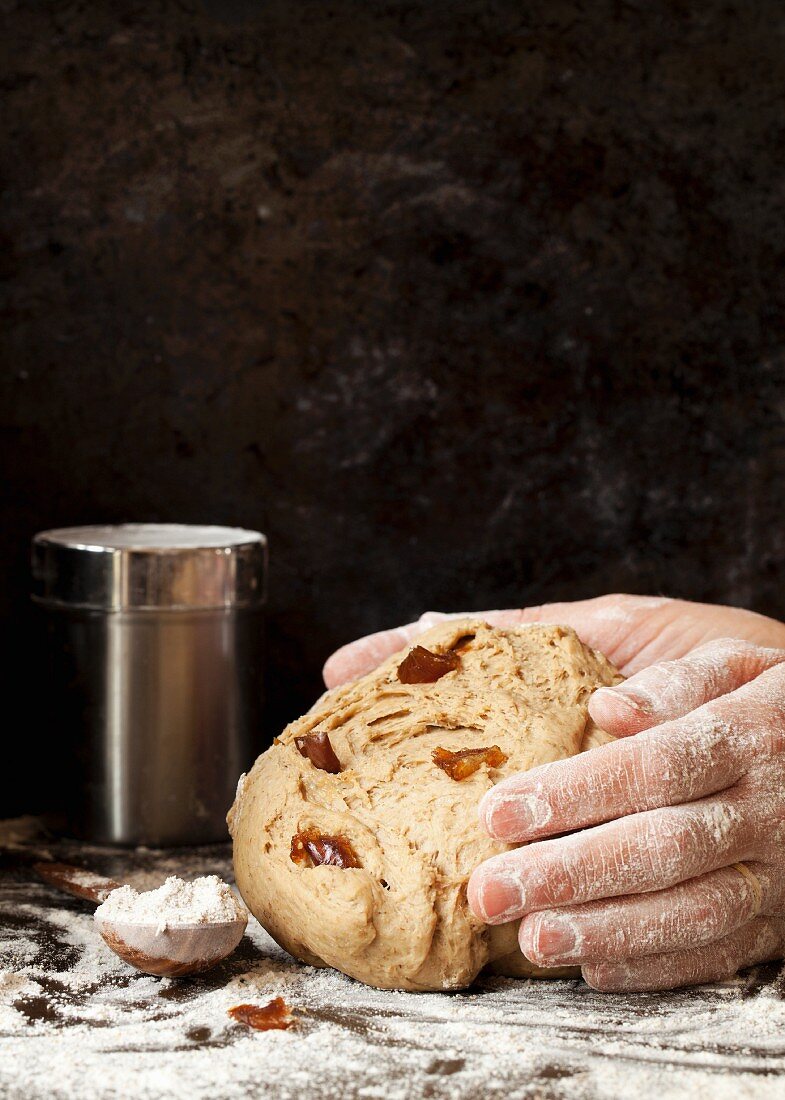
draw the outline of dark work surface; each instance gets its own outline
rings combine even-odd
[[[269,735],[308,705],[319,689],[319,667],[333,647],[355,635],[413,617],[426,608],[470,609],[582,596],[617,589],[732,602],[784,617],[785,313],[782,177],[785,11],[780,3],[459,1],[455,3],[163,2],[5,3],[2,10],[2,375],[0,379],[3,515],[0,542],[1,657],[10,692],[24,704],[42,689],[27,634],[27,544],[37,528],[88,521],[159,520],[231,523],[264,528],[271,542]],[[7,813],[33,808],[31,783],[5,770],[0,804]],[[39,771],[39,801],[48,795],[38,739],[22,763]]]
[[[31,867],[41,857],[68,861],[150,890],[170,875],[216,874],[232,878],[228,847],[122,853],[34,836],[3,846],[4,835],[23,833],[31,822],[0,822],[0,931],[4,948],[0,976],[0,1094],[10,1100],[84,1097],[153,1100],[186,1095],[223,1100],[246,1100],[250,1096],[287,1100],[470,1099],[482,1096],[510,1100],[594,1100],[611,1097],[711,1098],[715,1100],[781,1100],[785,1078],[785,972],[778,962],[753,968],[726,982],[664,993],[601,994],[577,980],[521,981],[484,976],[471,989],[455,993],[414,994],[378,991],[331,970],[303,967],[280,950],[253,919],[236,953],[208,973],[187,979],[148,978],[132,970],[104,948],[93,925],[90,906],[41,883]],[[288,1034],[252,1032],[228,1019],[227,1009],[239,1002],[261,1005],[282,994],[298,1020]]]

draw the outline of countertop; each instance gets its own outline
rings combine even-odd
[[[48,837],[33,818],[0,823],[0,1096],[9,1100],[83,1097],[152,1098],[182,1096],[232,1100],[236,1097],[329,1098],[500,1097],[577,1100],[621,1096],[772,1098],[785,1096],[785,968],[779,964],[751,969],[729,982],[666,994],[606,995],[595,993],[580,981],[535,982],[488,978],[462,993],[422,995],[377,991],[332,971],[300,966],[274,944],[254,920],[235,955],[204,977],[160,980],[134,972],[111,954],[94,931],[90,905],[57,893],[37,879],[30,864],[41,857],[77,863],[149,889],[169,876],[215,873],[231,879],[230,851],[224,846],[172,852],[108,850]],[[298,1020],[289,1031],[256,1032],[232,1020],[226,1011],[238,1003],[264,1004],[277,995],[285,998]]]

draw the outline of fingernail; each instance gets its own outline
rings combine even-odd
[[[551,819],[553,812],[547,799],[536,793],[522,793],[510,794],[491,792],[481,804],[481,814],[484,826],[491,836],[498,839],[522,839],[532,832],[545,827]]]
[[[594,693],[593,698],[599,698],[605,701],[620,701],[624,704],[644,713],[649,713],[651,709],[649,702],[641,696],[637,690],[628,688],[623,684],[613,687],[604,687],[597,689]]]
[[[483,874],[476,888],[475,895],[476,904],[482,919],[487,923],[498,924],[513,919],[520,914],[524,906],[524,892],[520,879],[513,873],[500,870]]]
[[[558,916],[549,916],[538,921],[533,940],[533,946],[537,956],[553,959],[574,955],[577,947],[577,935],[571,921]]]
[[[583,967],[583,977],[587,984],[592,988],[605,992],[622,991],[629,987],[631,980],[631,974],[629,966],[624,963],[604,963]]]

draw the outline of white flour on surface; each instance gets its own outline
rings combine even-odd
[[[394,1100],[427,1097],[442,1100],[610,1100],[637,1095],[668,1100],[780,1100],[785,1089],[785,978],[772,967],[720,984],[669,994],[602,995],[578,981],[539,982],[489,978],[473,990],[452,994],[415,994],[373,990],[332,971],[300,966],[274,944],[252,917],[238,952],[207,974],[189,979],[154,978],[132,970],[107,948],[94,929],[89,905],[55,893],[21,868],[0,880],[0,1096],[5,1100],[166,1100],[184,1096],[200,1100]],[[118,874],[140,888],[158,887],[168,874],[230,875],[227,857],[186,852],[177,855],[127,854],[143,866]],[[228,1009],[242,1003],[261,1005],[281,995],[298,1019],[291,1031],[256,1032],[230,1019]],[[94,850],[82,857],[95,866]]]
[[[111,921],[155,925],[158,934],[173,926],[228,922],[246,917],[247,913],[228,884],[214,874],[187,881],[172,875],[157,889],[141,892],[128,885],[114,889],[95,912],[96,922]]]
[[[74,885],[89,889],[93,889],[100,890],[105,889],[105,877],[85,869],[80,868],[68,871],[68,881]]]

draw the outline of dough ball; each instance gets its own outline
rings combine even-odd
[[[505,776],[572,755],[611,739],[590,720],[586,704],[595,688],[622,680],[607,659],[585,646],[570,628],[537,624],[504,631],[473,620],[444,621],[367,676],[326,694],[308,714],[291,724],[257,762],[241,784],[229,817],[237,884],[249,909],[281,946],[305,963],[330,966],[372,986],[409,990],[458,989],[469,985],[484,967],[516,977],[537,972],[517,948],[517,921],[493,928],[479,922],[467,907],[466,886],[470,873],[482,860],[513,847],[491,839],[478,824],[477,806],[484,793]],[[496,749],[487,754],[449,756],[469,749]],[[447,771],[433,761],[436,752]]]

